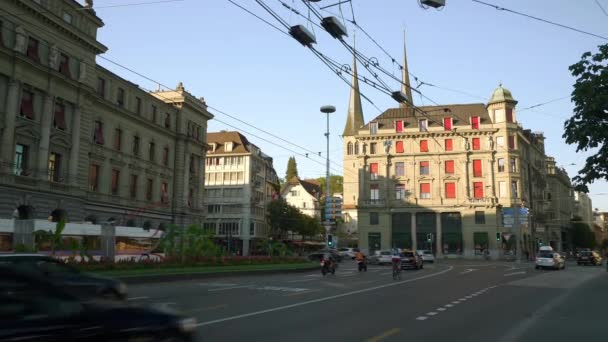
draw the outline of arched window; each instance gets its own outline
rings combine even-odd
[[[357,155],[359,154],[359,143],[357,142],[355,142],[354,147],[354,154]]]
[[[350,141],[347,145],[347,153],[348,155],[352,155],[353,153],[353,145]]]

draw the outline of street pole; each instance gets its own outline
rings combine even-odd
[[[327,122],[325,137],[326,135],[326,187],[325,210],[326,214],[325,215],[326,243],[328,243],[329,235],[331,230],[331,226],[328,219],[327,214],[328,203],[330,196],[330,170],[329,147],[329,138],[330,134],[329,127],[329,114],[336,112],[336,107],[329,105],[320,107],[320,111],[326,114],[327,119],[326,124]]]
[[[513,204],[513,211],[514,221],[513,225],[514,229],[513,229],[516,236],[516,263],[521,263],[522,255],[522,247],[521,245],[523,241],[523,234],[521,230],[521,226],[519,222],[519,207],[517,204]]]

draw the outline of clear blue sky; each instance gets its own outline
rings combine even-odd
[[[173,86],[182,81],[189,92],[205,98],[208,104],[312,151],[325,151],[325,117],[319,111],[320,105],[333,104],[338,110],[331,118],[331,156],[335,170],[341,170],[342,148],[341,133],[345,123],[349,88],[304,47],[226,1],[220,0],[188,0],[170,3],[125,7],[102,7],[118,4],[144,2],[140,0],[96,0],[97,13],[107,25],[99,32],[99,40],[109,47],[106,57],[119,62],[166,85]],[[487,7],[468,0],[447,0],[447,6],[441,11],[420,9],[417,0],[353,0],[356,21],[397,59],[402,60],[403,28],[407,31],[409,70],[425,82],[470,93],[475,97],[426,86],[419,88],[431,99],[442,104],[485,102],[499,83],[510,89],[522,108],[570,95],[574,81],[567,67],[579,60],[581,54],[608,41],[588,36]],[[608,36],[608,18],[593,0],[487,0],[498,5],[602,35]],[[585,156],[563,142],[563,121],[571,114],[573,107],[568,98],[517,114],[525,128],[546,133],[546,150],[573,176],[583,164]],[[327,34],[316,28],[318,49],[343,63],[352,63],[352,58],[345,48]],[[274,159],[278,175],[284,175],[288,157],[294,153],[250,135],[245,135]],[[382,66],[400,75],[389,59],[362,34],[357,32],[357,48],[366,55],[377,57]],[[296,155],[300,176],[317,177],[324,175],[324,159]],[[590,186],[594,207],[608,211],[608,183],[602,181]],[[216,112],[216,118],[301,153],[306,152]],[[391,98],[366,85],[361,89],[381,110],[397,105]],[[292,25],[306,23],[304,19],[288,11],[277,0],[264,0]],[[148,89],[155,89],[154,84],[100,60],[101,64]],[[252,0],[234,0],[272,22],[277,23]],[[375,108],[363,101],[366,122],[380,113]],[[233,129],[215,120],[209,124],[209,131]],[[307,14],[300,0],[283,0]],[[346,4],[343,8],[345,16],[350,18],[350,7]],[[430,103],[415,96],[415,103],[421,105]],[[398,90],[399,84],[383,77],[393,87]],[[332,4],[335,0],[323,0],[320,4]],[[608,10],[608,0],[599,1]],[[351,43],[353,29],[349,26]]]

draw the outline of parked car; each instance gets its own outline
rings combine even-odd
[[[0,265],[13,265],[25,271],[34,273],[45,278],[50,282],[60,287],[64,287],[75,295],[83,298],[99,296],[114,299],[124,300],[127,295],[127,287],[122,281],[106,277],[81,272],[75,268],[58,259],[43,255],[33,254],[4,254],[0,256]]]
[[[392,262],[392,251],[390,250],[378,250],[368,257],[368,260],[370,264],[378,264],[376,265],[391,264]]]
[[[419,253],[416,252],[418,251],[404,251],[400,254],[401,256],[401,269],[414,269],[418,270],[423,268],[423,260]]]
[[[416,253],[422,258],[423,262],[430,263],[434,263],[435,259],[434,254],[429,250],[417,250]]]
[[[338,248],[338,253],[344,258],[349,258],[354,259],[356,255],[357,252],[359,252],[359,249],[357,248]]]
[[[553,251],[552,247],[545,246],[540,248],[539,252],[536,258],[536,269],[549,268],[557,269],[557,270],[561,269],[565,269],[565,259],[558,253]]]
[[[593,251],[581,251],[577,260],[577,264],[580,265],[602,265],[602,257],[597,252]]]
[[[131,306],[126,303],[99,299],[85,302],[73,295],[65,288],[58,286],[43,276],[6,264],[0,266],[0,341],[80,341],[84,340],[95,341],[193,341],[196,325],[195,319],[155,309]]]

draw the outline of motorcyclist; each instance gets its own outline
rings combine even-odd
[[[363,252],[359,251],[358,251],[355,256],[355,259],[358,265],[358,268],[360,272],[362,270],[367,271],[366,258],[365,254]]]
[[[358,262],[361,261],[365,261],[366,257],[364,253],[362,251],[358,251],[355,256],[355,260]]]
[[[324,264],[325,264],[329,267],[327,268],[331,268],[335,266],[336,261],[332,254],[330,253],[324,253],[323,258]]]

